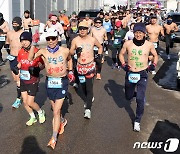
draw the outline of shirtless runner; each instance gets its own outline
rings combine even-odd
[[[18,53],[22,47],[21,43],[19,39],[21,34],[23,31],[21,25],[22,27],[22,21],[20,17],[15,17],[12,22],[12,25],[14,30],[12,30],[7,33],[6,44],[9,44],[10,46],[10,55],[6,58],[9,60],[10,64],[10,70],[11,68],[13,78],[17,85],[17,98],[15,102],[13,103],[12,107],[15,108],[19,108],[19,107],[21,104],[21,99],[20,101],[21,96],[20,85],[20,79],[18,74],[17,76],[14,72],[15,67],[16,68],[18,63],[17,59]]]
[[[119,58],[122,64],[123,69],[126,71],[125,82],[125,95],[127,100],[132,100],[133,97],[136,97],[137,106],[136,111],[136,115],[134,123],[134,131],[140,131],[140,122],[144,111],[145,99],[145,95],[147,84],[148,75],[147,74],[147,70],[151,71],[155,70],[156,64],[157,66],[158,57],[157,53],[154,47],[152,42],[145,40],[145,36],[146,30],[145,25],[142,23],[136,23],[133,30],[134,32],[134,39],[132,40],[126,41],[123,46],[119,55]],[[152,53],[154,57],[154,62],[150,65],[148,65],[148,57],[150,52]],[[128,60],[127,64],[124,57],[127,52]],[[135,87],[137,90],[137,92],[135,92]]]
[[[167,22],[165,25],[164,23],[165,35],[166,49],[167,59],[170,59],[169,50],[171,48],[173,48],[173,40],[174,32],[178,31],[178,27],[177,24],[172,21],[172,17],[170,16],[168,16],[167,21]]]
[[[95,72],[94,52],[93,50],[94,46],[97,46],[98,50],[98,57],[100,62],[102,59],[102,47],[100,43],[94,38],[88,35],[88,23],[83,21],[79,23],[79,36],[73,39],[71,46],[70,52],[73,56],[76,49],[76,54],[78,55],[77,60],[77,70],[80,83],[82,87],[83,92],[86,97],[85,108],[84,118],[90,119],[91,117],[91,109],[93,98],[93,83]]]
[[[8,45],[5,45],[6,36],[8,31],[10,30],[9,27],[8,22],[4,20],[3,15],[4,14],[0,13],[0,65],[1,67],[4,63],[2,56],[2,51],[1,51],[3,47],[3,45],[6,49],[9,55],[9,52],[10,54],[9,47]]]
[[[30,13],[27,9],[25,12],[24,10],[24,16],[25,18],[23,20],[23,25],[24,31],[31,32],[31,27],[33,26],[33,22],[31,18],[30,17]]]
[[[46,40],[48,45],[47,48],[40,49],[37,53],[34,54],[34,52],[30,51],[29,56],[29,60],[31,60],[35,59],[40,56],[43,60],[45,65],[46,75],[47,75],[45,83],[46,83],[47,96],[49,97],[52,106],[53,112],[53,118],[52,122],[53,130],[52,136],[47,146],[49,146],[53,149],[55,148],[57,140],[57,133],[61,134],[64,132],[64,128],[67,123],[67,120],[62,117],[61,114],[61,108],[63,104],[65,98],[67,94],[68,86],[68,77],[70,81],[74,80],[74,78],[72,70],[72,61],[71,56],[69,52],[69,49],[64,47],[60,47],[58,44],[58,31],[53,28],[49,28],[46,33]],[[67,68],[67,66],[69,70],[69,74]]]

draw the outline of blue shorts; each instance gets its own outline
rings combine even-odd
[[[15,56],[15,59],[11,61],[9,61],[10,65],[11,72],[13,70],[16,65],[17,67],[18,61],[17,60],[17,56]]]
[[[47,95],[49,99],[53,101],[64,98],[66,97],[68,89],[68,84],[69,82],[67,76],[65,77],[60,78],[62,79],[62,88],[48,88],[48,77],[46,77],[45,86],[46,84]]]

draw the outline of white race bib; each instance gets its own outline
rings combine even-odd
[[[29,71],[24,70],[20,70],[20,79],[25,80],[30,80],[30,75]]]
[[[140,74],[136,73],[130,73],[128,77],[129,82],[132,83],[137,83],[140,79]]]
[[[97,46],[94,46],[94,50],[97,51],[98,50]]]
[[[155,48],[155,50],[158,46],[156,42],[154,43],[153,43]]]
[[[16,58],[14,56],[10,55],[8,55],[7,58],[9,61],[12,61]]]
[[[48,77],[48,88],[62,88],[62,78],[58,78]]]
[[[86,81],[86,80],[85,76],[78,76],[80,83],[85,83]]]
[[[0,36],[0,42],[4,42],[6,39],[6,37],[4,36]]]

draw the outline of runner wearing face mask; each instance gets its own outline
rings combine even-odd
[[[165,31],[165,35],[166,49],[167,59],[171,59],[170,58],[169,52],[170,48],[173,48],[173,45],[174,41],[173,43],[174,32],[178,31],[178,26],[172,21],[172,17],[170,16],[168,16],[167,21],[167,22],[164,26]]]
[[[14,30],[9,31],[7,34],[6,44],[9,44],[10,46],[10,55],[8,55],[7,59],[9,60],[10,64],[10,70],[11,68],[13,78],[17,85],[17,98],[15,102],[13,103],[12,107],[17,108],[21,105],[21,99],[20,101],[21,96],[20,85],[20,80],[19,75],[17,75],[14,71],[14,70],[17,66],[18,63],[17,60],[18,53],[22,47],[21,43],[19,39],[22,32],[23,32],[22,25],[22,21],[20,17],[15,17],[12,22],[12,25]]]
[[[108,44],[107,35],[106,29],[103,27],[102,26],[103,20],[100,18],[98,17],[94,19],[94,27],[92,27],[91,32],[92,33],[90,33],[92,37],[96,38],[103,47],[103,43],[104,41],[106,45]],[[95,61],[97,66],[97,70],[96,79],[100,80],[101,78],[101,76],[100,72],[101,74],[102,64],[100,60],[99,62],[98,55],[98,49],[95,45],[94,47]]]

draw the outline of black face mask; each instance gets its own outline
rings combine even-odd
[[[123,20],[123,16],[119,16],[119,20]]]
[[[13,26],[13,28],[16,32],[20,30],[21,28],[21,26]]]
[[[25,51],[29,51],[31,47],[31,43],[27,48],[23,47],[23,48]]]
[[[172,20],[167,20],[167,24],[170,25],[172,22]]]
[[[134,36],[133,41],[133,43],[137,46],[142,46],[145,42],[145,37],[141,40],[137,40]]]
[[[26,19],[30,18],[28,17],[30,16],[25,16]]]
[[[5,20],[1,17],[0,18],[0,27],[4,22]]]
[[[133,19],[134,19],[138,18],[134,16]]]

